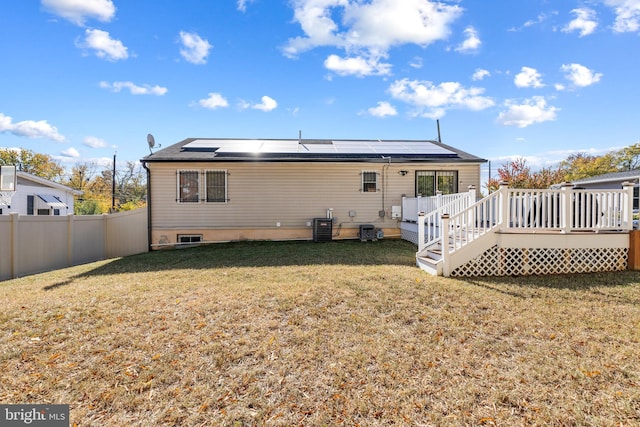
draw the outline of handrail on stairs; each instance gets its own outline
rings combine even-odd
[[[431,246],[439,243],[442,251],[443,273],[448,276],[450,257],[462,248],[485,235],[496,231],[529,233],[533,232],[552,231],[568,234],[577,231],[627,231],[633,229],[633,183],[623,183],[623,190],[589,190],[573,188],[570,183],[564,183],[560,189],[541,190],[535,189],[510,189],[506,183],[502,183],[497,191],[478,201],[467,206],[454,205],[420,216],[418,223],[418,257]]]
[[[418,253],[426,247],[438,241],[441,236],[440,230],[443,230],[441,223],[441,218],[443,214],[455,214],[464,210],[476,202],[476,193],[475,186],[470,185],[468,193],[461,193],[453,197],[446,199],[446,203],[438,203],[436,208],[429,212],[418,212]]]

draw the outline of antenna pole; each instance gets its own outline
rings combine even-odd
[[[437,119],[437,128],[438,142],[440,143],[442,142],[441,138],[440,127],[439,119]]]
[[[115,193],[116,183],[115,185],[116,179],[116,153],[114,153],[113,160],[112,182],[112,212],[115,212]]]

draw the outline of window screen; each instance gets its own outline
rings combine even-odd
[[[373,171],[362,171],[362,192],[377,192],[377,172]]]
[[[205,176],[206,178],[206,202],[226,202],[227,198],[226,191],[227,187],[226,182],[227,173],[223,170],[211,170],[206,172]]]
[[[179,171],[178,182],[178,199],[180,203],[197,203],[199,200],[199,171]]]

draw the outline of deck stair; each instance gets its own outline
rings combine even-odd
[[[540,253],[547,253],[540,259],[547,260],[551,257],[560,260],[570,257],[581,257],[585,266],[592,256],[601,257],[601,266],[617,268],[622,265],[618,258],[623,255],[621,238],[633,228],[632,213],[633,187],[631,183],[620,190],[579,190],[566,185],[556,190],[533,190],[511,189],[504,185],[497,191],[474,203],[454,203],[442,205],[432,212],[420,213],[418,217],[418,250],[416,254],[416,265],[432,275],[449,276],[459,268],[470,271],[501,269],[505,266],[524,272],[553,271],[551,267],[530,265]],[[501,275],[491,271],[479,271],[484,275]],[[477,261],[485,254],[489,261]],[[572,266],[560,271],[574,271]],[[515,264],[530,263],[523,267]],[[559,251],[564,251],[562,256],[556,255]],[[498,252],[501,260],[495,261]],[[598,244],[603,251],[598,252]],[[589,241],[585,236],[591,236]],[[502,248],[496,252],[498,246]]]

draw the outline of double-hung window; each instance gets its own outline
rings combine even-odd
[[[200,184],[199,179],[199,171],[195,170],[182,170],[178,172],[178,202],[183,203],[199,203],[199,188]]]
[[[227,172],[224,170],[207,170],[205,174],[206,202],[216,202],[223,203],[227,202]]]
[[[378,173],[375,171],[362,171],[361,175],[362,179],[361,192],[376,192],[378,189]]]

